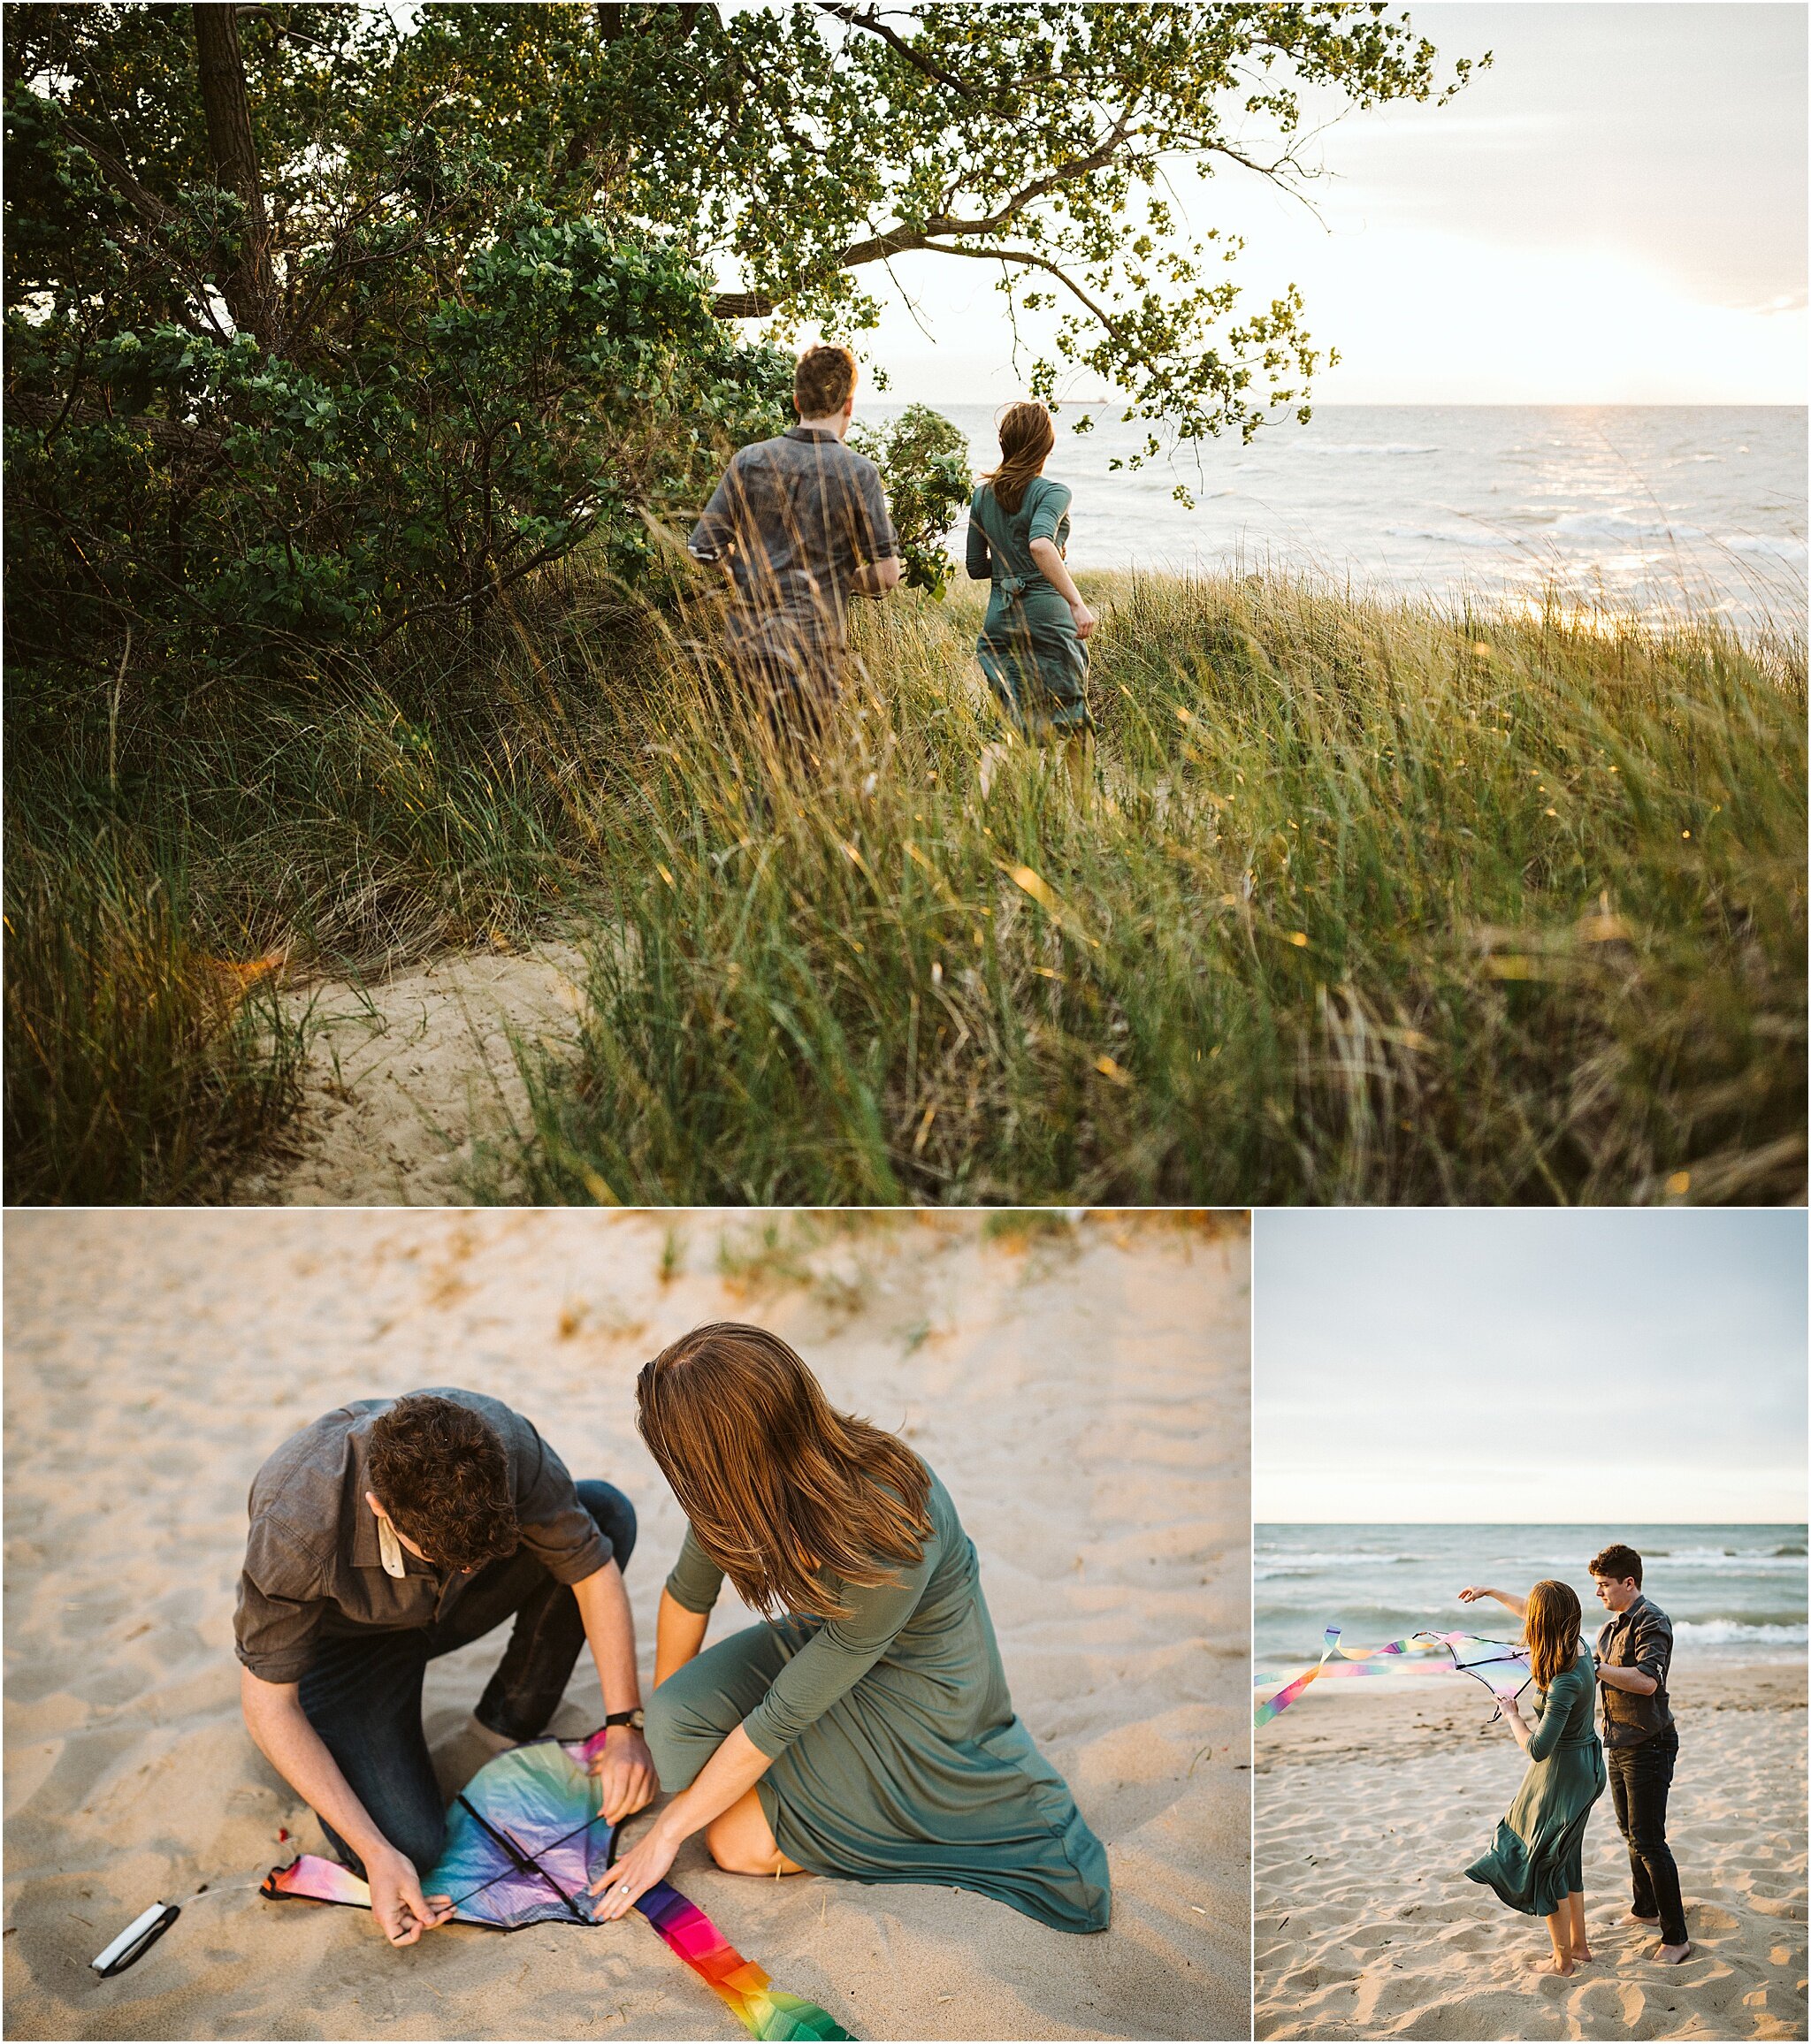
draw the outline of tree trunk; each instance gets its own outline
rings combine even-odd
[[[225,0],[197,0],[193,7],[201,92],[215,184],[238,197],[245,209],[240,259],[222,278],[223,292],[236,328],[251,333],[267,351],[280,352],[279,317],[271,265],[269,233],[235,6]]]

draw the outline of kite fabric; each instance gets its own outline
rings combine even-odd
[[[447,1895],[454,1903],[454,1919],[508,1930],[553,1919],[594,1925],[596,1902],[589,1885],[611,1862],[617,1829],[600,1814],[600,1788],[588,1767],[603,1734],[580,1743],[539,1739],[504,1752],[481,1768],[452,1804],[442,1857],[421,1884],[424,1895]],[[700,1909],[662,1880],[644,1892],[635,1905],[676,1956],[709,1985],[753,2038],[773,2044],[792,2040],[844,2040],[851,2035],[817,2004],[775,1987],[761,1967],[742,1957]],[[273,1899],[307,1899],[369,1908],[368,1884],[340,1865],[309,1854],[267,1874],[259,1892]]]
[[[1446,1666],[1479,1681],[1496,1698],[1500,1711],[1503,1698],[1518,1697],[1532,1678],[1526,1649],[1462,1632],[1422,1632],[1373,1647],[1342,1645],[1341,1628],[1330,1626],[1326,1629],[1321,1660],[1254,1706],[1254,1727],[1260,1729],[1295,1701],[1313,1682],[1324,1676],[1349,1677],[1394,1673],[1400,1657],[1447,1654]],[[1330,1658],[1337,1651],[1343,1658],[1336,1662]]]

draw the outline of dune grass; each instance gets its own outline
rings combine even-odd
[[[511,1153],[475,1169],[475,1196],[668,1203],[1777,1201],[1804,1192],[1805,698],[1802,644],[1745,644],[1702,622],[1649,629],[1567,615],[1467,615],[1361,599],[1286,578],[1083,577],[1101,616],[1091,686],[1100,728],[1094,791],[1079,799],[1057,759],[1003,736],[971,658],[975,605],[905,596],[859,614],[865,675],[821,772],[775,780],[710,667],[709,615],[658,616],[621,603],[582,561],[550,579],[479,645],[417,645],[409,662],[168,699],[128,690],[111,768],[101,695],[10,744],[9,1102],[12,1197],[71,1196],[44,1161],[48,1049],[22,1049],[21,1009],[50,1045],[71,1039],[60,942],[99,822],[164,889],[115,889],[116,916],[170,918],[171,943],[241,957],[272,949],[365,973],[449,946],[577,934],[593,960],[577,1055],[522,1047],[532,1115]],[[124,1106],[138,1052],[126,1029],[91,1059],[115,1094],[112,1180],[189,1193]],[[264,1033],[266,1117],[280,1110],[283,1045]]]
[[[1689,622],[1656,633],[1562,616],[1448,617],[1281,582],[1094,578],[1099,786],[1080,802],[1049,755],[1020,744],[982,765],[1000,731],[970,667],[971,608],[905,603],[861,621],[867,675],[836,757],[818,777],[771,789],[677,667],[632,797],[615,808],[615,912],[595,957],[583,1053],[575,1064],[525,1054],[535,1116],[520,1162],[539,1199],[844,1203],[937,1201],[1142,1202],[1765,1200],[1798,1196],[1804,1167],[1804,684],[1800,653],[1754,651]]]

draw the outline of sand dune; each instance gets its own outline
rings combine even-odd
[[[1695,1955],[1674,1970],[1648,1962],[1654,1933],[1627,1920],[1627,1862],[1607,1796],[1594,1809],[1585,1846],[1586,1911],[1596,1961],[1566,1979],[1531,1969],[1547,1949],[1542,1923],[1514,1915],[1461,1872],[1484,1849],[1526,1765],[1500,1725],[1483,1734],[1487,1697],[1310,1691],[1257,1737],[1256,2004],[1258,2038],[1597,2039],[1796,2039],[1806,2036],[1806,1689],[1803,1671],[1772,1667],[1683,1676],[1674,1697],[1682,1743],[1668,1827],[1680,1870]]]
[[[632,1373],[663,1340],[710,1316],[759,1317],[796,1341],[839,1400],[906,1433],[943,1475],[974,1538],[1016,1702],[1109,1848],[1117,1894],[1113,1928],[1098,1938],[1064,1937],[984,1899],[937,1889],[735,1880],[688,1845],[673,1876],[778,1983],[824,2002],[862,2038],[1227,2038],[1247,2034],[1247,1244],[1158,1218],[1092,1217],[1067,1234],[984,1240],[973,1219],[907,1215],[760,1244],[758,1222],[554,1212],[455,1215],[16,1214],[8,1231],[5,1976],[9,2033],[20,2038],[730,2037],[729,2016],[639,1922],[501,1934],[458,1926],[395,1953],[361,1913],[256,1897],[265,1868],[320,1842],[313,1821],[255,1752],[239,1720],[230,1624],[249,1476],[282,1436],[346,1397],[451,1381],[501,1395],[540,1422],[575,1471],[622,1482],[641,1509],[641,1543],[628,1573],[646,1663],[655,1596],[681,1534],[677,1509],[632,1431]],[[460,1730],[501,1640],[435,1663],[427,1690],[430,1731],[449,1786],[478,1764]],[[209,1888],[135,1970],[102,1983],[86,1962],[152,1898],[179,1901]],[[556,1727],[589,1728],[597,1695],[584,1659]]]

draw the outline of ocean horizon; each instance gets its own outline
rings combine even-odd
[[[1307,425],[1279,421],[1246,443],[1223,439],[1136,469],[1116,468],[1144,444],[1146,427],[1121,423],[1111,406],[1064,404],[1046,472],[1074,490],[1070,565],[1081,569],[1141,568],[1166,573],[1286,571],[1385,595],[1527,607],[1555,591],[1568,603],[1649,621],[1708,614],[1743,631],[1804,632],[1807,582],[1806,408],[1780,406],[1317,406]],[[977,472],[997,461],[996,405],[936,405],[967,437]],[[898,416],[899,401],[859,401],[858,420],[876,423]],[[1097,422],[1085,435],[1069,430],[1085,411]],[[965,520],[948,543],[959,561]],[[1195,499],[1192,509],[1174,499],[1179,485]]]
[[[1480,1583],[1520,1593],[1543,1576],[1570,1583],[1581,1597],[1587,1643],[1603,1621],[1586,1565],[1605,1544],[1622,1539],[1643,1555],[1645,1591],[1674,1621],[1676,1668],[1680,1674],[1746,1662],[1804,1662],[1807,1645],[1807,1529],[1804,1524],[1398,1523],[1298,1522],[1254,1527],[1254,1664],[1260,1677],[1296,1674],[1319,1659],[1324,1628],[1335,1624],[1353,1645],[1374,1645],[1421,1630],[1472,1629],[1486,1636],[1513,1637],[1517,1622],[1500,1604],[1461,1604],[1458,1588]],[[1387,1681],[1340,1685],[1362,1694],[1395,1686]]]

